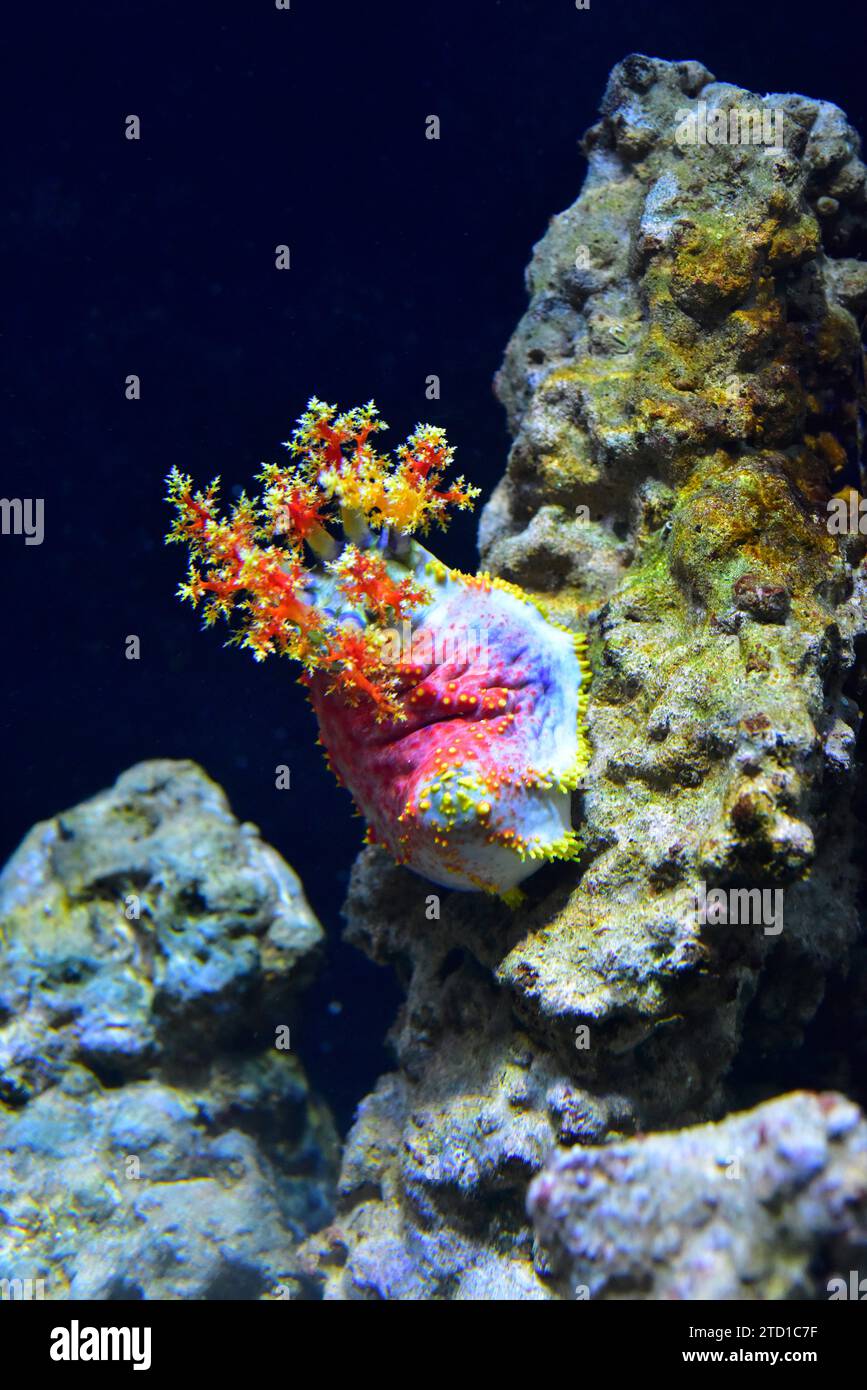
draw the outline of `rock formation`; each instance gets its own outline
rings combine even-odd
[[[514,438],[507,471],[481,518],[482,565],[538,595],[561,623],[589,633],[594,674],[589,715],[593,761],[574,813],[587,847],[580,865],[543,869],[520,910],[446,893],[432,921],[428,887],[369,848],[356,865],[347,906],[349,940],[401,976],[407,1000],[392,1033],[398,1066],[362,1105],[343,1163],[336,1225],[308,1245],[311,1268],[330,1298],[547,1298],[563,1295],[525,1215],[525,1190],[553,1147],[594,1146],[640,1130],[685,1127],[757,1098],[737,1090],[737,1061],[753,1058],[752,1090],[771,1093],[775,1066],[798,1054],[829,980],[844,993],[847,956],[857,936],[856,758],[865,607],[862,536],[834,533],[828,501],[857,478],[862,368],[858,321],[867,307],[867,195],[857,138],[837,107],[796,95],[757,96],[715,80],[700,64],[631,56],[612,72],[599,121],[585,136],[588,176],[576,203],[552,221],[528,268],[529,307],[510,344],[497,383]],[[784,1287],[805,1288],[809,1241]],[[772,1259],[757,1280],[759,1297],[780,1287]],[[604,1171],[608,1148],[574,1159]],[[605,1264],[610,1287],[618,1280],[618,1251]],[[681,1296],[702,1294],[680,1274]],[[851,1161],[864,1180],[863,1144]]]

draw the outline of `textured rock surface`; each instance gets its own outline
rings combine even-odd
[[[46,1297],[266,1297],[291,1277],[294,1244],[329,1217],[337,1143],[329,1117],[310,1093],[297,1058],[275,1046],[275,1028],[291,1025],[293,995],[310,972],[322,934],[293,872],[250,825],[238,825],[221,790],[192,762],[154,761],[130,768],[109,791],[31,830],[0,878],[0,1278],[45,1279]]]
[[[485,566],[539,595],[559,620],[592,635],[591,770],[578,805],[587,851],[579,868],[546,868],[530,881],[523,910],[443,895],[440,920],[429,920],[428,890],[369,849],[356,867],[348,905],[350,939],[402,975],[408,1000],[394,1031],[399,1070],[364,1105],[344,1162],[338,1227],[309,1251],[330,1298],[550,1296],[551,1286],[534,1271],[522,1193],[552,1143],[596,1143],[633,1129],[691,1124],[738,1102],[727,1074],[746,1048],[759,1089],[801,1047],[832,971],[839,987],[858,928],[852,810],[860,676],[855,658],[865,632],[864,539],[830,534],[826,502],[853,474],[858,447],[859,316],[867,305],[867,198],[857,139],[837,107],[793,95],[760,98],[713,80],[701,65],[631,57],[613,71],[598,124],[585,137],[590,170],[578,202],[553,220],[528,269],[529,308],[510,345],[497,383],[515,439],[506,474],[481,518],[480,545]],[[783,112],[783,145],[679,145],[676,128],[699,105]],[[778,922],[702,923],[690,904],[712,889],[783,892]],[[834,1040],[839,1059],[854,1054],[854,1030]]]
[[[644,1136],[594,1149],[578,1148],[559,1152],[530,1187],[529,1206],[539,1241],[538,1257],[564,1297],[592,1298],[761,1300],[827,1298],[829,1279],[844,1278],[862,1263],[867,1245],[867,1123],[856,1106],[837,1095],[796,1092],[720,1122],[672,1133]]]
[[[793,96],[758,98],[711,80],[697,64],[661,64],[634,56],[613,73],[601,120],[585,140],[591,168],[579,203],[554,221],[529,270],[531,305],[509,348],[499,385],[516,436],[507,475],[482,524],[482,557],[499,572],[539,590],[551,585],[550,549],[556,543],[571,565],[556,575],[557,601],[572,620],[585,613],[595,635],[592,735],[595,755],[583,808],[589,857],[580,889],[504,960],[499,970],[523,1016],[542,1019],[550,1035],[581,1018],[604,1030],[611,1046],[654,1052],[661,1090],[643,1089],[645,1120],[669,1120],[673,1107],[709,1100],[736,1048],[745,1007],[772,1015],[773,1042],[795,1043],[818,1002],[829,957],[846,949],[856,927],[845,823],[858,712],[841,688],[863,625],[863,580],[848,562],[861,558],[828,532],[826,504],[847,458],[856,454],[859,338],[851,294],[838,296],[841,278],[862,282],[864,267],[840,256],[865,242],[867,203],[856,138],[835,107]],[[676,907],[699,886],[785,886],[785,926],[782,934],[683,925]],[[785,147],[676,144],[677,112],[718,107],[782,109]],[[847,187],[832,218],[816,217],[819,201]],[[708,1005],[711,1037],[688,1026]],[[789,996],[784,1023],[774,998],[782,983]],[[589,250],[590,269],[575,269],[577,247]],[[678,1075],[664,1063],[672,1050],[682,1057]],[[772,952],[766,985],[759,969]]]

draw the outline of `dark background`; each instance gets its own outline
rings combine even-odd
[[[4,586],[1,857],[11,852],[31,824],[100,790],[137,759],[191,756],[226,788],[238,817],[254,821],[297,870],[331,940],[327,968],[307,999],[297,1050],[345,1127],[357,1102],[389,1062],[382,1041],[400,1000],[392,976],[339,942],[341,904],[363,829],[314,748],[315,723],[288,664],[229,650],[173,597],[184,566],[180,548],[164,549],[163,476],[174,462],[203,482],[222,474],[225,495],[249,483],[261,460],[274,460],[311,393],[347,406],[375,397],[397,444],[420,418],[446,426],[464,472],[488,493],[503,470],[509,440],[490,382],[524,304],[523,269],[550,216],[576,198],[584,173],[577,140],[593,119],[612,64],[631,51],[703,61],[718,77],[760,92],[793,90],[835,101],[865,130],[863,6],[838,0],[806,5],[595,0],[580,13],[572,0],[294,0],[286,13],[269,0],[111,2],[10,7],[4,15],[5,193],[3,214],[3,415],[7,429],[0,494],[45,499],[46,535],[41,548],[0,536]],[[473,569],[475,520],[462,516],[435,549],[449,562]],[[276,764],[291,765],[292,791],[274,789]],[[125,376],[141,376],[142,400],[124,400]],[[276,244],[291,246],[292,270],[274,269]],[[425,376],[441,376],[442,400],[425,401]],[[142,118],[140,142],[123,138],[128,113]],[[140,635],[141,661],[125,660],[125,636]],[[441,141],[425,140],[425,116],[441,117]]]

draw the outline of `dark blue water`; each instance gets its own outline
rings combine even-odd
[[[389,1061],[382,1042],[400,999],[391,976],[339,942],[340,907],[363,829],[314,748],[314,720],[287,664],[228,650],[173,598],[184,557],[164,547],[163,475],[175,463],[204,480],[221,473],[226,493],[249,482],[261,460],[274,458],[310,393],[348,406],[375,397],[398,442],[420,417],[447,426],[463,471],[487,493],[502,472],[509,440],[490,383],[524,303],[523,268],[549,217],[576,197],[584,172],[577,140],[593,119],[611,65],[630,51],[701,60],[719,77],[758,91],[798,90],[838,102],[859,129],[866,129],[862,6],[834,0],[815,6],[596,1],[579,13],[571,0],[383,0],[364,3],[294,0],[288,13],[266,1],[198,4],[93,0],[82,7],[56,3],[17,8],[4,17],[7,170],[2,224],[3,264],[12,273],[3,297],[3,496],[45,497],[46,537],[38,548],[0,537],[4,582],[3,794],[0,851],[7,855],[33,822],[100,790],[137,759],[194,757],[225,787],[240,818],[254,821],[296,868],[332,940],[328,968],[308,997],[299,1051],[343,1123]],[[473,569],[475,522],[462,516],[436,548],[450,562]],[[291,765],[292,791],[274,789],[274,767]],[[274,270],[274,247],[291,246],[291,271]],[[141,401],[123,399],[127,374],[141,376]],[[141,141],[123,138],[127,114],[141,117]],[[141,660],[124,659],[125,636],[140,635]],[[426,115],[440,116],[442,139],[424,139]],[[425,401],[425,379],[440,376],[441,401]]]

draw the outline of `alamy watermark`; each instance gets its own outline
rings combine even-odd
[[[134,1371],[150,1369],[151,1363],[152,1328],[137,1326],[82,1326],[78,1319],[72,1319],[68,1326],[58,1325],[51,1330],[50,1358],[54,1361],[93,1361],[130,1362]]]
[[[389,664],[440,665],[451,663],[471,665],[479,671],[489,667],[488,630],[468,627],[445,629],[435,632],[427,628],[413,631],[410,621],[404,621],[401,627],[386,629],[382,635],[380,650],[383,660]]]
[[[678,122],[674,138],[680,147],[728,145],[762,145],[783,149],[784,113],[782,109],[758,107],[747,109],[737,106],[726,109],[716,108],[709,110],[707,102],[699,101],[695,109],[685,108],[677,110],[675,118]]]
[[[1,498],[0,503],[0,534],[6,535],[24,536],[26,545],[41,545],[44,538],[44,499]]]
[[[833,535],[867,535],[867,498],[861,497],[854,489],[850,489],[847,494],[833,497],[827,502],[827,531]]]
[[[850,1270],[848,1274],[848,1279],[840,1275],[832,1277],[827,1284],[827,1290],[829,1297],[829,1301],[867,1301],[867,1278],[860,1277],[860,1271]]]
[[[16,1278],[0,1278],[0,1301],[22,1301],[45,1300],[45,1278]]]
[[[683,921],[688,925],[738,925],[761,926],[765,936],[777,936],[782,932],[784,923],[784,891],[780,888],[713,888],[708,891],[706,883],[701,882],[695,891],[686,890],[682,911]]]

